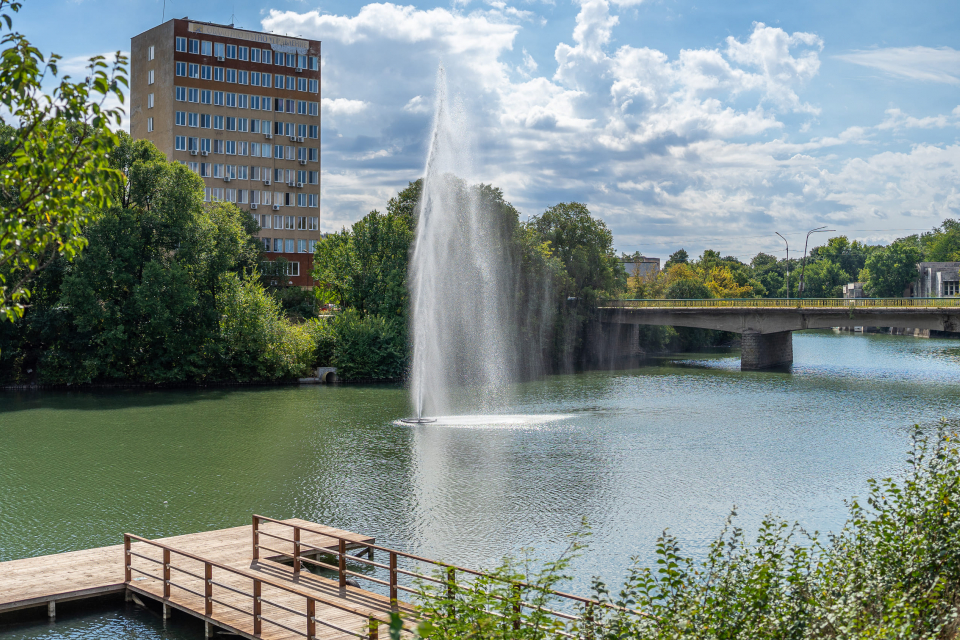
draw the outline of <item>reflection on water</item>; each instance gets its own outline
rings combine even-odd
[[[771,511],[821,531],[837,528],[845,519],[844,499],[864,492],[868,476],[889,476],[902,467],[910,425],[956,416],[956,391],[960,376],[960,341],[807,332],[794,337],[795,364],[790,372],[739,372],[738,353],[678,356],[632,370],[559,376],[519,386],[505,414],[425,425],[397,425],[397,419],[411,414],[405,390],[395,386],[291,387],[245,390],[90,393],[7,393],[0,396],[0,560],[117,543],[123,530],[156,537],[248,523],[252,511],[277,517],[299,517],[373,535],[382,544],[470,566],[491,566],[504,554],[532,546],[545,558],[559,553],[585,516],[593,527],[591,550],[577,564],[576,590],[585,590],[593,573],[616,581],[632,555],[650,563],[656,537],[668,526],[690,553],[702,554],[736,503],[741,527],[750,528]],[[65,638],[124,637],[124,633],[95,633],[58,621]],[[516,416],[552,416],[532,424]],[[1,633],[0,637],[40,637]]]

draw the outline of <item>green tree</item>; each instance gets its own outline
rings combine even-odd
[[[909,284],[918,278],[918,265],[922,257],[920,249],[912,244],[897,241],[888,246],[873,251],[866,261],[864,269],[860,276],[868,295],[872,297],[900,297]]]
[[[837,262],[825,258],[814,261],[807,265],[804,275],[804,296],[811,298],[831,298],[842,297],[842,286],[852,281],[850,275],[845,272]]]
[[[931,232],[922,234],[918,241],[923,246],[924,261],[939,262],[960,261],[960,221],[953,219],[946,219],[940,227],[935,229]]]
[[[122,109],[103,106],[111,95],[123,102],[122,86],[126,86],[125,58],[118,52],[109,66],[100,55],[90,59],[86,78],[74,83],[69,76],[58,77],[59,55],[53,54],[46,59],[22,34],[12,31],[12,13],[19,11],[22,3],[12,0],[0,0],[0,28],[8,29],[0,41],[0,103],[6,112],[0,137],[0,313],[10,321],[22,316],[31,293],[30,284],[38,272],[52,264],[60,256],[72,258],[86,245],[81,230],[108,204],[119,175],[110,165],[107,154],[117,140],[108,126],[120,124]],[[43,91],[42,84],[60,80],[49,95]]]
[[[675,264],[687,264],[689,261],[689,254],[683,249],[679,249],[679,250],[670,255],[668,259],[664,264],[663,269],[667,269]]]

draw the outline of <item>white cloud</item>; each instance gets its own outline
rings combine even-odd
[[[892,76],[920,81],[954,84],[960,84],[960,51],[947,47],[934,48],[921,46],[886,48],[853,51],[836,57],[847,62],[880,70]]]
[[[612,227],[618,247],[630,251],[652,242],[694,250],[697,237],[728,237],[728,245],[715,247],[729,253],[776,248],[760,243],[746,247],[741,237],[827,224],[861,228],[871,225],[917,226],[917,216],[930,226],[958,207],[960,148],[923,144],[899,150],[868,151],[892,132],[931,131],[960,123],[960,108],[947,115],[910,116],[892,108],[874,120],[813,137],[808,133],[824,106],[802,98],[805,88],[818,79],[823,41],[818,35],[755,23],[745,37],[727,37],[720,46],[685,49],[671,55],[652,48],[616,44],[620,20],[606,0],[583,0],[569,41],[556,44],[554,62],[536,61],[520,46],[520,64],[512,51],[522,38],[525,21],[498,0],[477,11],[417,8],[386,3],[365,5],[353,16],[271,11],[264,21],[265,28],[324,40],[324,113],[335,116],[324,121],[323,229],[338,229],[379,207],[423,170],[438,63],[443,62],[451,92],[468,117],[461,138],[475,149],[477,178],[498,185],[524,213],[536,213],[558,201],[584,201]]]

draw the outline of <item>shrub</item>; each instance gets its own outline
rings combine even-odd
[[[338,315],[333,322],[334,343],[332,361],[337,370],[338,377],[344,380],[376,379],[387,380],[403,378],[407,369],[407,353],[406,334],[402,319],[388,319],[378,315],[368,315],[364,317],[354,310],[346,310]]]

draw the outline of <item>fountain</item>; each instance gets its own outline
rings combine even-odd
[[[483,411],[503,403],[508,383],[514,379],[517,359],[515,322],[512,313],[511,267],[495,216],[486,211],[477,188],[471,187],[473,175],[471,132],[462,103],[448,96],[443,66],[438,70],[435,113],[424,177],[410,275],[413,351],[411,390],[416,417],[403,420],[411,424],[432,421],[432,417],[464,408]],[[460,400],[455,401],[452,391],[455,387]]]

